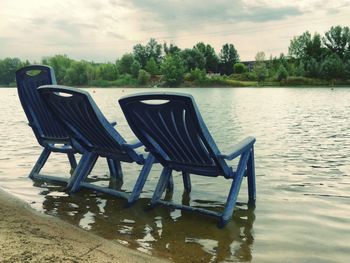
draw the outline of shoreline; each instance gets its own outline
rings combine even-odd
[[[267,88],[296,88],[300,89],[307,88],[350,88],[350,84],[338,85],[312,85],[308,84],[294,85],[267,85],[261,84],[263,85],[247,86],[230,86],[220,85],[210,86],[202,85],[204,86],[196,85],[192,86],[188,85],[188,86],[185,85],[173,87],[168,87],[164,86],[164,87],[159,86],[155,87],[149,86],[97,86],[84,86],[62,85],[64,86],[87,89],[111,89],[115,88],[120,89],[146,89],[155,90],[164,88],[169,89],[173,89],[175,90],[180,88],[199,89],[204,89],[227,88],[243,88],[241,89],[250,88],[256,88],[260,89]],[[0,86],[0,89],[4,88],[5,89],[9,88],[14,89],[18,87],[14,86]]]
[[[151,256],[126,247],[113,241],[107,240],[70,224],[59,219],[36,211],[26,203],[0,188],[0,262],[144,262],[142,263],[150,262],[154,263],[169,262],[168,260]]]
[[[77,88],[90,89],[114,89],[112,88],[119,89],[148,89],[152,91],[156,91],[158,89],[175,89],[173,90],[180,89],[210,89],[223,88],[230,89],[228,88],[237,89],[244,89],[255,88],[259,89],[268,88],[296,88],[300,89],[307,88],[350,88],[350,85],[333,85],[335,86],[329,85],[299,85],[279,86],[275,85],[245,86],[226,86],[222,85],[212,86],[198,86],[200,85],[194,86],[188,86],[182,85],[184,86],[168,87],[163,87],[159,86],[155,87],[145,86],[109,86],[105,87],[99,86],[73,86],[73,87]]]

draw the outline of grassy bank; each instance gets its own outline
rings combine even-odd
[[[350,80],[329,80],[300,77],[289,77],[280,81],[272,80],[259,81],[247,80],[243,80],[236,76],[233,75],[229,76],[215,76],[192,80],[186,78],[180,86],[183,87],[213,87],[211,88],[220,87],[290,87],[330,87],[335,86],[350,87]],[[150,81],[145,85],[140,85],[136,79],[129,76],[127,77],[112,81],[104,80],[97,80],[91,81],[88,85],[88,87],[99,87],[103,88],[116,87],[145,88],[168,87],[162,80],[161,76],[156,76],[150,79]],[[12,83],[7,86],[0,86],[0,88],[16,87],[16,83]],[[84,85],[79,87],[85,87]]]

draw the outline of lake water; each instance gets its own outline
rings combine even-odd
[[[17,89],[0,89],[0,187],[31,204],[35,209],[60,218],[103,237],[147,253],[172,259],[177,262],[349,262],[350,258],[350,89],[344,88],[222,88],[198,89],[178,89],[174,91],[191,93],[195,98],[205,121],[222,152],[229,152],[234,144],[249,135],[255,136],[257,140],[255,148],[257,185],[257,201],[255,209],[250,209],[244,204],[247,200],[247,184],[243,183],[232,221],[223,229],[217,229],[215,220],[198,214],[165,208],[160,206],[152,210],[146,209],[161,170],[157,165],[153,168],[141,197],[135,206],[127,209],[123,208],[125,201],[85,190],[70,196],[62,192],[62,187],[40,182],[34,182],[26,177],[41,151],[27,122],[17,96]],[[193,205],[204,207],[222,207],[228,192],[229,182],[221,178],[192,177],[193,190],[190,196],[183,196],[180,174],[174,173],[175,190],[171,198],[176,202],[186,201]],[[117,129],[125,138],[134,138],[116,102],[119,97],[128,94],[145,91],[141,89],[120,89],[88,89],[108,119],[118,121]],[[58,154],[52,156],[42,172],[61,175],[70,169],[65,156]],[[124,189],[131,190],[140,169],[139,165],[124,165]],[[100,159],[92,173],[94,177],[101,177],[100,184],[106,184],[108,170],[105,161]]]

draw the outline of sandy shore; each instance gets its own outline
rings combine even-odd
[[[149,256],[138,251],[132,250],[112,241],[106,240],[60,220],[56,218],[36,212],[24,202],[12,196],[0,189],[0,262],[155,262],[169,262],[165,260]]]

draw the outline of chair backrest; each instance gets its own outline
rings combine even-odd
[[[89,151],[93,151],[102,156],[114,156],[123,161],[138,161],[139,155],[133,150],[125,146],[126,142],[122,137],[106,119],[88,92],[74,88],[52,85],[46,85],[48,86],[43,86],[38,89],[39,92],[56,117],[60,119],[71,133],[71,137],[77,140],[83,147]]]
[[[175,93],[146,93],[126,96],[120,99],[119,102],[131,129],[148,150],[165,166],[177,170],[204,175],[213,176],[229,174],[231,171],[226,162],[217,156],[220,152],[211,136],[191,95]]]
[[[32,65],[19,69],[16,73],[16,79],[19,98],[30,125],[38,140],[39,144],[44,145],[44,141],[47,140],[57,142],[65,141],[69,139],[67,132],[64,129],[51,113],[37,91],[37,88],[42,85],[52,84],[56,84],[56,81],[53,69],[51,67],[38,65]]]

